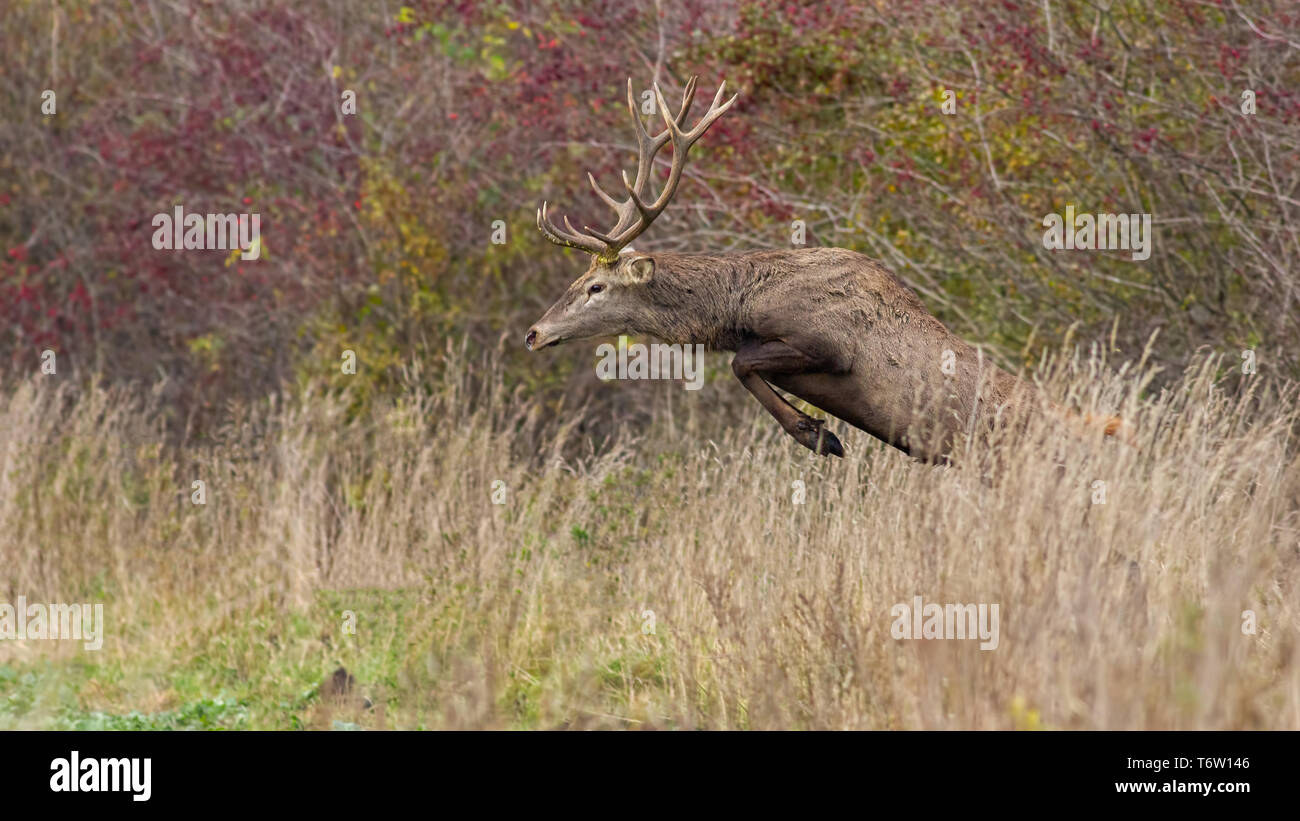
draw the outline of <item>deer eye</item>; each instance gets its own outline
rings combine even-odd
[[[594,294],[599,293],[604,290],[604,286],[598,283],[590,286],[589,290],[589,294]]]

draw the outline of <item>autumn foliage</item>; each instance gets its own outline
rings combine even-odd
[[[1300,5],[1291,0],[749,0],[407,0],[407,6],[352,0],[4,0],[0,31],[0,601],[102,601],[108,621],[102,652],[83,653],[62,641],[0,641],[0,728],[140,728],[1299,729],[1300,515]],[[807,244],[848,247],[884,261],[949,327],[1003,365],[1033,377],[1065,411],[965,439],[951,466],[921,464],[834,419],[846,456],[822,459],[796,446],[711,353],[699,392],[669,380],[597,380],[595,340],[527,355],[524,334],[588,260],[544,241],[533,222],[544,198],[581,227],[609,215],[584,181],[588,168],[612,192],[635,155],[624,83],[674,99],[694,73],[705,101],[724,78],[740,100],[695,146],[674,202],[636,244],[637,250],[721,252]],[[1001,603],[1007,631],[996,653],[963,641],[907,641],[891,634],[893,605],[925,601]],[[1045,248],[1044,217],[1068,211],[1151,215],[1151,256]],[[260,214],[261,252],[154,249],[155,214]],[[357,678],[350,714],[320,683],[341,665]]]
[[[792,220],[804,220],[810,243],[856,248],[885,261],[955,330],[1015,366],[1073,333],[1137,355],[1156,331],[1154,357],[1175,370],[1205,346],[1233,357],[1250,348],[1274,375],[1300,376],[1296,264],[1300,263],[1300,9],[1282,0],[1251,3],[1148,0],[1100,7],[1082,0],[848,3],[775,2],[412,2],[393,14],[370,2],[42,3],[17,0],[0,28],[0,323],[0,362],[14,374],[36,369],[40,350],[53,349],[77,374],[164,387],[180,420],[236,397],[256,399],[300,377],[329,372],[342,346],[359,349],[377,385],[414,357],[436,362],[450,337],[485,349],[517,338],[583,261],[544,245],[531,224],[543,197],[581,218],[602,213],[581,172],[613,183],[631,155],[623,81],[645,90],[656,79],[671,97],[691,72],[702,75],[706,95],[722,77],[742,92],[738,106],[701,142],[676,202],[642,242],[647,248],[708,251],[789,246]],[[263,220],[264,256],[247,263],[218,252],[173,253],[150,247],[150,217],[177,205],[199,212],[259,212]],[[1071,204],[1083,211],[1150,212],[1156,227],[1154,253],[1143,263],[1115,253],[1060,253],[1043,248],[1041,220]],[[42,114],[42,91],[56,93],[57,114]],[[357,114],[340,111],[345,90],[356,92]],[[489,241],[497,219],[508,228],[504,245]]]

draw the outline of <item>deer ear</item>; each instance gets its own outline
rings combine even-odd
[[[655,266],[653,258],[649,257],[639,257],[630,261],[626,267],[628,278],[633,284],[644,284],[650,281],[654,274]]]

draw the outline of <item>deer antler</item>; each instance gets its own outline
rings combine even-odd
[[[546,201],[537,212],[537,226],[552,243],[589,252],[607,263],[617,260],[620,250],[642,233],[664,209],[675,193],[691,146],[737,100],[738,94],[719,106],[725,90],[725,81],[721,84],[709,109],[693,129],[683,133],[682,128],[694,98],[698,77],[692,76],[687,82],[679,112],[675,118],[669,118],[669,109],[657,84],[652,87],[667,129],[652,138],[647,132],[636,109],[631,78],[627,84],[628,107],[635,126],[638,145],[638,166],[634,183],[629,181],[625,170],[621,176],[629,197],[619,202],[605,192],[589,172],[588,178],[597,195],[618,214],[615,225],[603,233],[586,226],[579,233],[564,216],[565,231],[553,225],[548,215]],[[648,204],[647,197],[654,160],[660,149],[668,142],[672,142],[673,154],[669,177],[658,197]]]

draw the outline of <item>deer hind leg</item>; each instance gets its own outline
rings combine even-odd
[[[765,375],[812,373],[832,370],[827,363],[804,353],[782,340],[746,343],[739,348],[732,362],[733,373],[745,387],[798,443],[820,455],[843,456],[843,449],[837,437],[822,428],[825,420],[813,418],[795,408],[764,379]]]

